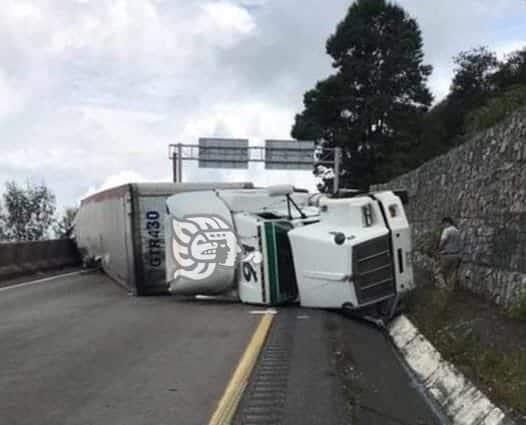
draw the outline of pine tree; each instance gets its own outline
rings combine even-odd
[[[407,169],[408,152],[417,141],[422,117],[433,100],[426,82],[432,70],[431,66],[423,64],[424,55],[422,37],[417,23],[399,6],[384,0],[359,0],[351,5],[345,18],[337,27],[335,32],[328,40],[326,46],[327,53],[332,57],[336,73],[318,84],[304,95],[304,111],[296,116],[292,132],[294,138],[305,140],[324,140],[327,146],[342,146],[347,150],[349,159],[362,146],[372,146],[382,159],[373,176],[362,174],[350,181],[354,183],[360,179],[375,181],[384,180]],[[345,170],[348,175],[353,175],[353,161],[348,161]]]

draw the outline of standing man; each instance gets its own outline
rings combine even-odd
[[[452,291],[456,288],[457,282],[457,274],[462,256],[462,243],[459,231],[450,217],[445,217],[442,221],[443,228],[439,245],[441,283],[447,291]]]

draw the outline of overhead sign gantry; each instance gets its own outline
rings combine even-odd
[[[324,158],[315,158],[316,147],[314,141],[282,140],[266,140],[264,146],[249,146],[248,139],[200,138],[197,144],[169,144],[169,158],[172,162],[173,168],[173,181],[181,184],[183,162],[189,160],[198,161],[199,168],[236,169],[248,169],[249,163],[254,162],[264,163],[266,170],[311,170],[315,164],[327,165],[334,168],[334,191],[338,191],[341,160],[341,148],[324,148]]]

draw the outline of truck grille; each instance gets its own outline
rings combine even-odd
[[[394,295],[396,290],[395,288],[394,271],[389,234],[363,243],[353,247],[353,275],[356,294],[360,305],[387,298]]]

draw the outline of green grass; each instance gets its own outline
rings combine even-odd
[[[508,309],[508,316],[514,319],[526,321],[526,293],[518,302]]]
[[[452,337],[448,335],[438,339],[435,343],[437,348],[447,360],[454,364],[473,380],[483,383],[489,396],[494,400],[503,404],[523,414],[526,413],[526,351],[518,350],[505,353],[491,346],[483,345],[474,335],[458,338]]]
[[[452,305],[450,297],[455,295],[435,290],[426,294],[429,303],[413,304],[409,316],[420,330],[441,353],[446,360],[451,362],[485,392],[494,402],[502,404],[525,416],[526,413],[526,350],[505,351],[497,347],[483,344],[469,326],[454,330],[450,319],[453,308],[460,308]],[[525,302],[519,311],[519,315],[524,314]]]
[[[478,131],[493,127],[516,110],[526,106],[526,85],[516,85],[511,87],[499,95],[490,99],[482,106],[468,113],[465,120],[465,127],[468,132]]]

